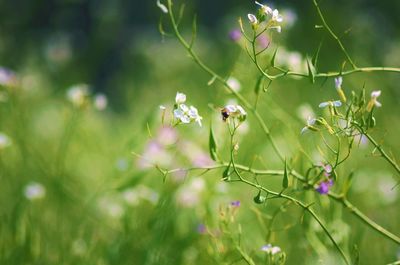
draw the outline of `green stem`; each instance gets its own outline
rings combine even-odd
[[[313,0],[313,2],[317,10],[319,16],[325,28],[329,33],[336,41],[341,49],[345,55],[350,64],[352,65],[353,69],[357,69],[357,67],[346,50],[343,44],[339,38],[333,31],[327,23],[321,11],[317,2],[317,0]]]
[[[364,223],[382,235],[393,241],[397,244],[400,244],[400,238],[387,230],[373,221],[363,213],[347,199],[341,195],[331,192],[329,192],[328,196],[336,201],[340,203],[352,213],[356,217]],[[279,176],[284,176],[284,170],[265,170],[255,169],[242,165],[235,163],[234,167],[237,169],[256,175]],[[209,170],[220,169],[225,168],[231,164],[227,162],[223,162],[223,163],[211,166],[203,167],[198,167],[184,168],[186,169],[179,168],[166,171],[162,172],[168,174],[184,170],[184,171],[201,170]],[[293,170],[288,172],[297,179],[302,182],[308,185],[313,185],[307,181],[305,177]]]

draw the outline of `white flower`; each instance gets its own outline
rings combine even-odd
[[[239,105],[236,106],[238,111],[239,111],[239,115],[246,116],[247,114],[245,110]]]
[[[185,123],[187,124],[192,122],[193,121],[197,122],[200,126],[202,126],[201,119],[202,121],[202,117],[198,114],[198,109],[192,106],[189,107],[184,104],[180,104],[177,109],[174,110],[174,115],[176,119],[180,120],[180,122]]]
[[[254,2],[258,5],[259,5],[263,12],[264,13],[267,15],[272,14],[273,12],[273,11],[269,6],[265,5],[262,4],[256,1]]]
[[[343,80],[342,76],[340,76],[334,79],[335,83],[336,90],[337,89],[341,89],[342,84]]]
[[[159,1],[161,0],[157,0],[157,3],[156,3],[159,8],[160,8],[163,13],[167,14],[168,12],[168,10],[166,6]]]
[[[229,117],[236,118],[241,122],[245,121],[247,114],[245,110],[239,105],[227,105],[221,110],[222,118],[225,122]]]
[[[261,247],[262,252],[263,251],[271,254],[274,255],[280,252],[281,252],[281,251],[280,247],[276,246],[272,246],[271,244],[268,244]]]
[[[316,128],[315,129],[317,128],[313,127],[315,125],[316,119],[314,118],[308,117],[307,121],[307,125],[306,126],[302,128],[301,133],[302,134],[303,134],[307,131],[311,129],[312,129]]]
[[[67,97],[74,106],[78,107],[82,106],[89,95],[89,89],[88,85],[84,84],[77,84],[79,85],[75,85],[68,89],[67,93]]]
[[[324,108],[328,106],[331,106],[340,107],[342,104],[340,100],[336,100],[338,101],[331,101],[323,102],[319,104],[319,108]]]
[[[272,21],[280,22],[279,23],[283,21],[283,19],[282,15],[280,15],[278,10],[276,9],[274,9],[272,13],[272,19],[271,17]]]
[[[241,85],[239,81],[234,77],[229,77],[226,81],[230,88],[231,87],[235,92],[239,92],[241,88]]]
[[[258,24],[258,20],[255,15],[251,14],[248,14],[248,18],[251,25],[252,24],[254,26]]]
[[[198,110],[195,107],[191,106],[190,107],[188,113],[189,117],[193,120],[198,123],[200,127],[202,126],[201,119],[202,121],[202,117],[198,114]]]
[[[33,201],[34,200],[40,199],[45,197],[46,193],[46,191],[43,185],[39,183],[35,182],[32,182],[26,186],[24,192],[25,197],[29,200]]]
[[[367,106],[367,110],[370,112],[373,108],[374,106],[377,107],[381,107],[382,105],[381,103],[377,101],[377,99],[381,94],[381,90],[375,90],[377,91],[372,91],[371,96],[371,98]]]
[[[185,102],[186,100],[186,95],[182,93],[178,92],[177,92],[175,100],[176,104],[181,104]]]
[[[371,94],[371,100],[375,101],[374,102],[374,105],[377,107],[381,107],[382,105],[381,103],[377,101],[377,98],[381,95],[381,91],[379,90],[377,91],[373,91]]]
[[[97,110],[103,110],[107,107],[108,103],[108,99],[107,99],[106,95],[102,94],[96,94],[94,98],[94,105]]]
[[[162,111],[166,110],[166,107],[162,105],[159,106],[160,110],[164,110]]]
[[[1,150],[11,145],[12,143],[11,139],[5,134],[1,132],[0,133],[0,150]]]

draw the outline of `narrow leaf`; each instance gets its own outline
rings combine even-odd
[[[256,95],[259,95],[260,92],[262,87],[262,83],[264,75],[261,74],[257,80],[255,87],[255,91],[254,89]]]
[[[311,63],[310,62],[310,61],[307,57],[307,65],[309,78],[312,83],[315,83],[315,70]]]
[[[197,15],[195,14],[193,18],[192,25],[192,34],[190,44],[189,46],[191,50],[192,46],[193,47],[195,40],[197,36]]]
[[[288,186],[288,181],[289,183],[288,178],[287,165],[287,161],[285,158],[284,174],[282,184],[282,186],[285,190]]]
[[[212,125],[210,123],[210,127],[209,144],[209,150],[210,156],[213,161],[217,161],[218,160],[217,151],[217,146],[216,141],[214,137],[214,134],[212,129]]]
[[[271,60],[271,64],[270,62],[271,67],[274,67],[275,65],[275,60],[278,49],[279,48],[276,48]]]
[[[313,57],[311,61],[314,67],[317,69],[317,65],[319,57],[319,55],[322,45],[323,41],[321,41],[318,47],[316,52]]]

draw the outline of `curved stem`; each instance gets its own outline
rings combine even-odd
[[[368,217],[360,210],[355,206],[347,199],[343,196],[330,191],[327,195],[335,201],[340,203],[352,213],[356,217],[361,221],[373,229],[397,244],[400,244],[400,238],[379,225]],[[255,175],[284,176],[284,170],[265,170],[255,169],[239,164],[235,164],[235,168]],[[231,165],[231,163],[223,162],[223,163],[211,166],[203,167],[180,168],[169,170],[163,172],[164,174],[168,174],[180,171],[205,170],[221,169]],[[290,174],[300,181],[312,187],[312,183],[308,182],[305,177],[293,170],[288,173]]]

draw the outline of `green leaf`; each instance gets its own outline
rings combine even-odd
[[[189,46],[191,50],[193,46],[197,36],[197,15],[195,14],[193,18],[192,25],[192,33],[191,40]]]
[[[210,124],[210,128],[209,141],[209,150],[210,156],[212,160],[217,161],[218,159],[217,150],[217,146],[213,131],[211,122]]]
[[[312,83],[315,83],[315,69],[310,62],[310,61],[307,57],[307,62],[308,74],[309,78]]]
[[[260,92],[262,87],[263,87],[262,85],[263,81],[262,83],[264,75],[262,73],[257,80],[255,87],[255,94],[258,96]]]
[[[316,52],[312,58],[312,60],[311,61],[314,67],[317,68],[318,58],[319,60],[319,55],[322,45],[323,41],[321,41],[318,47]]]
[[[285,160],[284,175],[283,177],[282,186],[284,189],[288,188],[288,181],[289,183],[288,179],[287,164],[286,158]]]
[[[230,179],[229,178],[230,172],[229,174],[230,167],[230,163],[226,168],[223,173],[223,177],[222,179],[226,181]]]
[[[276,48],[271,60],[271,64],[270,62],[271,67],[274,67],[275,65],[275,60],[278,49],[279,48]]]

